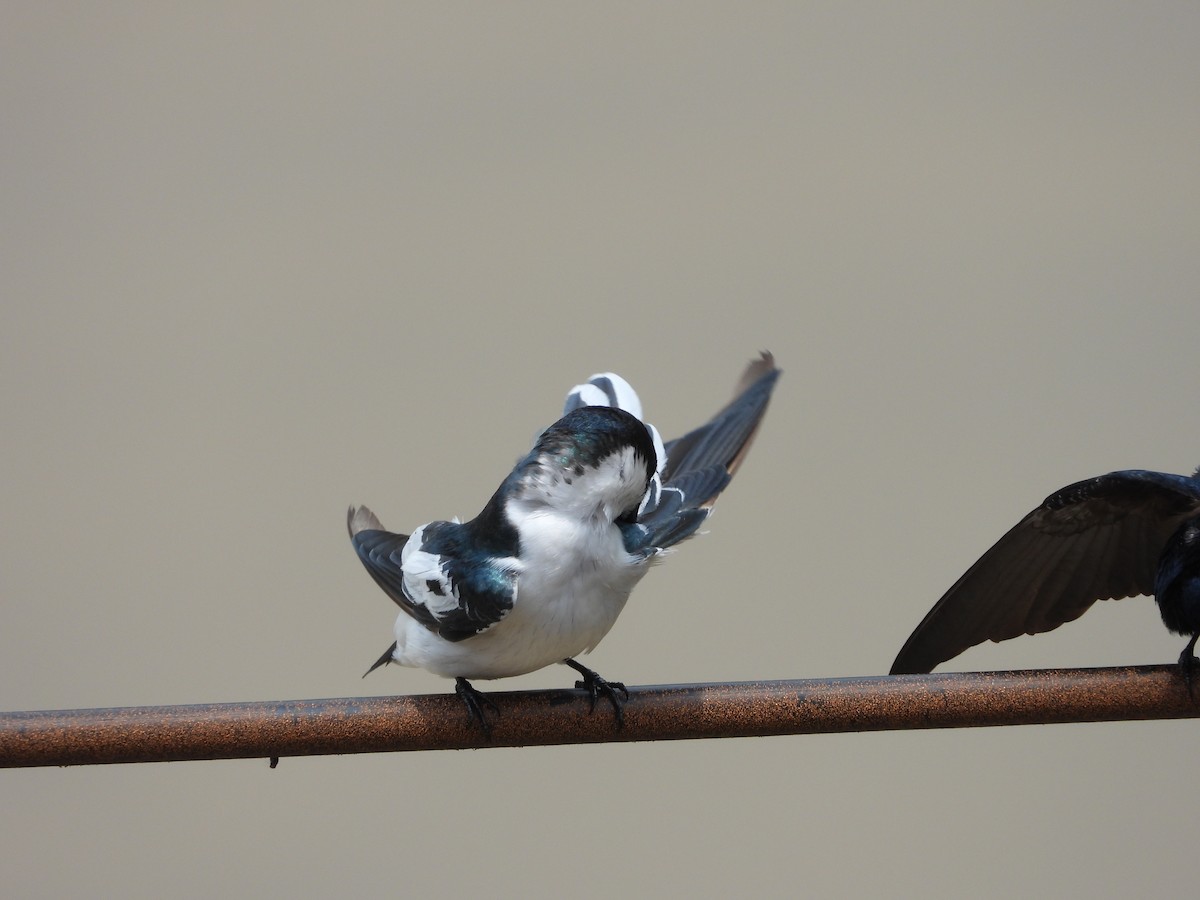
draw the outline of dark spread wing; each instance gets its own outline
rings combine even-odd
[[[353,546],[370,575],[392,600],[421,624],[450,641],[459,641],[479,633],[499,621],[512,609],[516,595],[516,573],[492,559],[475,559],[462,552],[471,542],[463,540],[463,524],[436,521],[425,525],[410,537],[387,532],[369,509],[350,507],[348,526]]]
[[[1183,521],[1200,511],[1200,482],[1197,478],[1130,469],[1082,481],[1054,493],[999,540],[946,592],[909,637],[893,664],[891,674],[929,672],[940,663],[985,640],[997,641],[1048,631],[1079,617],[1096,601],[1153,593],[1158,559],[1168,539]]]
[[[361,562],[378,585],[399,607],[416,616],[410,602],[403,592],[401,562],[402,552],[410,536],[386,531],[369,508],[350,506],[347,516],[347,526],[352,544]]]
[[[744,373],[732,401],[707,423],[664,445],[666,460],[661,473],[662,489],[651,496],[638,516],[638,523],[645,531],[648,545],[660,548],[668,547],[694,534],[709,514],[717,498],[731,480],[747,453],[764,415],[780,370],[776,368],[771,354],[763,353]]]

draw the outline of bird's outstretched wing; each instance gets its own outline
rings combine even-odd
[[[649,495],[638,516],[638,524],[648,530],[648,545],[659,548],[669,547],[694,534],[709,515],[714,504],[745,458],[767,408],[779,372],[770,353],[764,353],[748,366],[739,382],[733,399],[707,423],[664,445],[665,461],[660,468],[661,487],[656,498]]]
[[[924,673],[976,644],[1049,631],[1082,615],[1096,601],[1153,593],[1158,559],[1168,539],[1184,520],[1200,512],[1200,478],[1128,469],[1079,482],[1055,492],[1000,539],[939,600],[909,637],[892,666],[891,674]]]
[[[471,553],[471,543],[464,535],[465,526],[455,522],[435,522],[422,526],[410,536],[387,532],[368,507],[350,507],[347,523],[352,543],[360,559],[377,584],[407,613],[423,625],[449,641],[459,641],[479,633],[502,619],[512,609],[516,595],[516,576],[513,568]]]

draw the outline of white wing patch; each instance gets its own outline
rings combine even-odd
[[[402,552],[403,587],[406,595],[413,603],[422,605],[440,620],[460,606],[458,590],[442,568],[442,556],[422,550],[424,524],[411,535]]]
[[[642,420],[642,405],[639,397],[631,385],[625,379],[614,373],[608,372],[594,374],[584,383],[576,386],[568,393],[564,409],[564,415],[582,406],[599,406],[619,408]]]

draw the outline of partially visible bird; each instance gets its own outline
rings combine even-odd
[[[400,608],[394,642],[368,671],[393,662],[452,678],[470,716],[490,733],[485,707],[498,714],[495,704],[469,681],[521,675],[560,661],[579,672],[593,708],[599,695],[611,702],[619,725],[627,692],[621,683],[607,681],[573,659],[593,649],[611,628],[635,585],[668,548],[696,533],[745,457],[764,414],[779,372],[767,352],[746,369],[732,401],[704,425],[664,445],[656,429],[642,422],[641,402],[629,384],[614,373],[597,374],[568,393],[563,417],[544,431],[474,520],[432,521],[405,535],[388,532],[367,506],[349,507],[348,528],[355,551],[372,577]]]
[[[1124,470],[1078,482],[1053,493],[985,553],[938,601],[904,644],[890,673],[924,673],[975,644],[1048,631],[1079,617],[1097,600],[1154,594],[1166,628],[1190,638],[1178,661],[1190,691],[1195,646],[1200,632],[1200,469],[1190,477],[1143,470]]]

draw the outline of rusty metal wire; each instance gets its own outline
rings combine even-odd
[[[453,694],[99,709],[0,713],[0,767],[57,766],[95,764],[286,756],[710,738],[867,731],[1200,717],[1200,701],[1193,701],[1174,665],[1123,668],[1047,670],[633,687],[626,707],[624,728],[617,729],[610,708],[602,701],[591,715],[583,691],[490,692],[500,710],[490,740],[468,719],[460,701]]]

